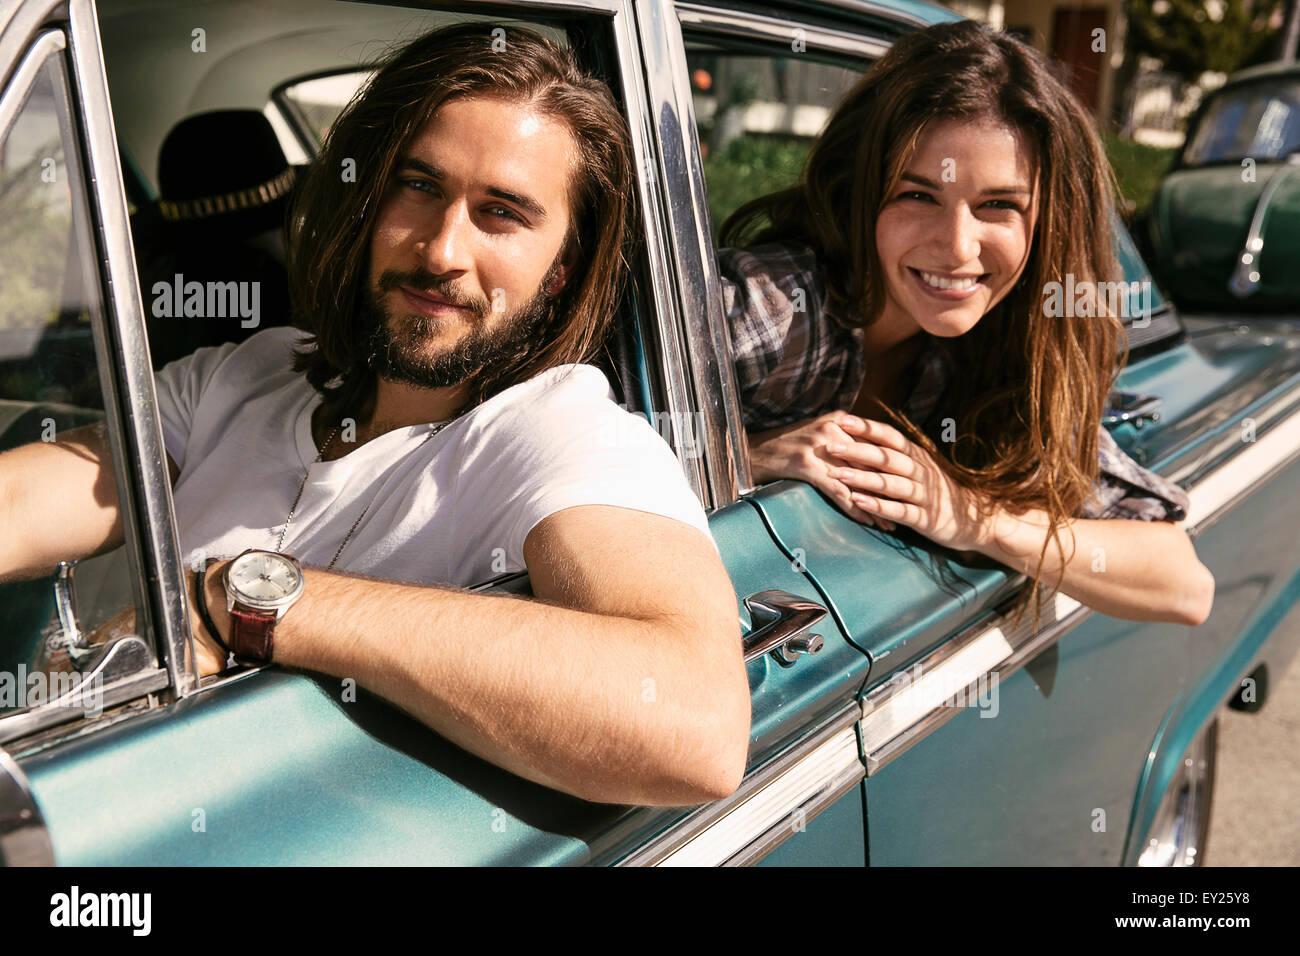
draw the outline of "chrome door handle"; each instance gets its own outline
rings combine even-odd
[[[768,589],[750,595],[743,600],[756,627],[743,640],[744,659],[747,664],[770,652],[782,664],[794,664],[802,654],[816,654],[822,650],[825,641],[820,634],[808,633],[828,614],[825,607],[787,591],[779,589]]]

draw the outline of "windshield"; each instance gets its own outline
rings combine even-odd
[[[1221,93],[1209,104],[1184,153],[1183,165],[1194,166],[1252,158],[1257,161],[1278,160],[1300,149],[1300,76],[1270,78]]]

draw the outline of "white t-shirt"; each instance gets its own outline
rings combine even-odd
[[[396,428],[331,461],[319,463],[310,420],[321,399],[302,374],[291,371],[291,349],[307,336],[293,328],[270,328],[240,343],[202,349],[159,370],[156,384],[165,448],[180,469],[173,491],[183,559],[188,567],[197,549],[208,559],[234,556],[249,548],[274,549],[304,475],[308,477],[281,549],[308,565],[326,567],[361,513],[365,512],[334,567],[400,581],[470,586],[506,572],[524,570],[523,545],[528,532],[547,515],[581,504],[613,505],[675,518],[709,535],[707,519],[670,448],[644,418],[617,406],[603,372],[590,365],[561,365],[500,392],[426,440],[434,424]]]

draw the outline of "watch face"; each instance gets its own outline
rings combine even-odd
[[[303,579],[301,571],[296,562],[283,555],[265,551],[254,551],[240,556],[230,564],[227,574],[228,584],[240,601],[256,607],[273,608],[285,604],[298,596],[303,588]]]

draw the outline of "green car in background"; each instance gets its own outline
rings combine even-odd
[[[1300,162],[1300,63],[1271,63],[1239,72],[1204,101],[1191,120],[1185,142],[1155,196],[1146,225],[1153,273],[1182,310],[1300,313]]]

